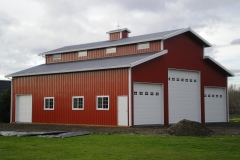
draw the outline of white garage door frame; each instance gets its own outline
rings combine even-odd
[[[197,82],[198,86],[197,87],[198,89],[197,102],[198,100],[197,105],[198,103],[197,108],[198,106],[197,111],[198,113],[197,114],[198,118],[193,121],[201,122],[201,71],[195,70],[180,69],[174,68],[168,68],[168,79],[170,75],[169,76],[169,71],[173,71],[188,72],[196,73],[198,74],[197,78],[198,76],[198,84]],[[169,79],[168,81],[168,119],[170,124],[176,123],[178,122],[172,122],[170,121],[174,121],[170,119],[170,95],[171,97],[169,90],[170,90],[169,83]],[[186,119],[188,119],[187,117]]]
[[[161,122],[157,124],[141,124],[144,125],[160,125],[164,124],[164,84],[162,83],[158,83],[142,82],[134,82],[133,85],[133,90],[134,92],[135,91],[135,84],[144,84],[155,85],[159,85],[161,86],[161,90],[158,92],[160,92],[159,94],[161,98],[160,99],[160,120]],[[142,125],[140,124],[136,124],[135,119],[135,115],[136,111],[135,113],[136,109],[135,108],[136,104],[134,98],[134,93],[133,91],[133,103],[134,103],[133,108],[133,117],[134,125]]]
[[[15,122],[18,123],[16,122],[23,123],[32,123],[32,94],[16,94],[15,99],[16,99],[15,106]],[[31,98],[31,103],[29,109],[30,109],[29,112],[30,113],[28,119],[27,117],[27,121],[23,121],[23,122],[17,120],[19,119],[18,116],[19,110],[18,101],[21,96],[30,96]]]
[[[222,122],[228,122],[229,118],[229,112],[228,97],[228,91],[226,87],[212,86],[204,86],[204,107],[205,121],[207,123]],[[211,117],[210,119],[205,115],[209,114],[207,112],[209,108],[207,108],[206,104],[205,94],[207,94],[205,91],[207,90],[205,89],[211,89],[216,90],[212,92],[215,93],[216,93],[218,89],[222,89],[224,94],[223,96],[224,100],[223,98],[224,104],[223,102],[224,106],[222,107],[225,107],[225,111],[223,110],[225,113],[224,112],[225,116],[226,119],[221,121],[217,121],[213,119],[211,121]],[[212,109],[214,109],[213,107]],[[218,117],[217,119],[219,119]],[[209,95],[206,95],[207,96]]]

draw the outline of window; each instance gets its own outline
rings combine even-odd
[[[181,78],[181,81],[184,82],[184,78]]]
[[[192,82],[192,79],[190,79],[190,82]]]
[[[54,110],[54,97],[44,97],[44,110]]]
[[[134,95],[137,95],[137,92],[134,92]]]
[[[54,54],[53,56],[53,60],[61,59],[61,54]]]
[[[143,95],[143,92],[139,92],[139,95]]]
[[[87,56],[87,51],[79,51],[78,53],[78,57],[82,57]]]
[[[145,43],[139,43],[137,46],[137,48],[138,50],[143,49],[148,49],[150,46],[149,42]]]
[[[175,78],[172,78],[172,81],[175,81]]]
[[[196,78],[195,80],[194,78],[194,82],[197,82]]]
[[[156,92],[156,96],[159,96],[159,92]]]
[[[97,96],[97,110],[109,110],[109,96]]]
[[[145,95],[148,95],[148,92],[145,92]]]
[[[177,78],[175,79],[178,81],[181,79]]]
[[[154,95],[154,92],[150,92],[150,95]]]
[[[185,79],[185,82],[188,82],[188,79]]]
[[[170,81],[171,79],[169,76],[168,80]]]
[[[218,98],[218,95],[216,95],[216,98]]]
[[[84,97],[82,96],[76,96],[72,97],[72,110],[84,110]]]
[[[114,53],[116,53],[116,47],[110,47],[112,48],[107,48],[106,51],[107,54]]]

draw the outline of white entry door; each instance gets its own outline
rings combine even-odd
[[[225,88],[211,87],[207,87],[204,89],[205,103],[205,122],[227,122],[227,111],[226,96],[226,92]]]
[[[121,126],[128,126],[128,97],[126,96],[118,96],[118,125]]]
[[[17,96],[16,97],[16,122],[32,122],[32,95],[19,95]]]
[[[186,119],[199,122],[201,121],[201,116],[200,118],[201,113],[200,98],[200,82],[199,73],[197,72],[192,71],[174,70],[168,70],[168,80],[169,112],[169,122],[170,124],[179,122],[180,120],[185,119]]]
[[[145,125],[160,124],[164,124],[163,102],[163,85],[159,84],[141,83],[134,83],[134,125]]]

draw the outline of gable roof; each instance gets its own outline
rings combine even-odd
[[[40,65],[21,71],[8,75],[4,76],[7,77],[17,77],[21,76],[40,75],[58,73],[81,72],[80,71],[101,70],[105,69],[124,68],[128,68],[133,67],[148,61],[155,58],[163,55],[167,53],[167,50],[165,50],[158,52],[154,52],[139,54],[134,54],[122,56],[111,57],[95,59],[68,62],[58,63],[44,64]]]
[[[219,63],[215,60],[209,56],[204,56],[204,59],[207,60],[211,61],[213,63],[226,72],[228,76],[233,76],[231,77],[235,76],[234,73],[233,73]]]
[[[168,31],[160,32],[149,34],[142,35],[125,38],[117,40],[100,41],[100,42],[89,43],[76,45],[67,46],[53,50],[46,52],[38,54],[41,55],[45,55],[70,52],[85,50],[101,48],[117,46],[130,44],[134,43],[138,43],[156,40],[164,40],[175,36],[186,32],[190,32],[202,41],[206,48],[211,46],[211,44],[205,40],[199,35],[190,28],[184,28],[182,29],[172,30]]]

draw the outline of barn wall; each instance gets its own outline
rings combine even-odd
[[[164,49],[168,50],[167,54],[157,58],[135,67],[132,70],[132,82],[143,82],[160,83],[164,83],[164,123],[168,125],[168,69],[171,68],[200,71],[201,81],[201,119],[203,124],[205,118],[204,113],[204,86],[215,86],[226,87],[227,81],[226,75],[217,67],[210,64],[203,60],[203,46],[201,42],[200,42],[194,37],[190,33],[186,33],[171,38],[164,41]]]
[[[137,48],[137,44],[126,45],[122,46],[117,46],[116,49],[116,53],[106,54],[106,50],[105,48],[90,50],[88,50],[88,56],[82,57],[78,57],[78,52],[76,52],[66,53],[62,54],[62,58],[57,60],[53,60],[53,56],[51,55],[47,55],[46,58],[46,63],[54,63],[70,61],[82,60],[99,58],[108,57],[125,55],[129,54],[133,54],[144,53],[149,52],[160,51],[160,41],[154,41],[150,43],[150,48],[148,49],[142,49],[138,50]]]
[[[128,69],[117,69],[115,70],[106,70],[89,72],[73,73],[62,74],[48,75],[25,77],[13,78],[13,99],[12,122],[15,122],[15,101],[16,95],[21,94],[32,94],[32,100],[33,104],[32,113],[32,123],[54,123],[77,124],[107,125],[117,125],[117,96],[122,95],[128,95]],[[96,110],[96,96],[100,95],[110,95],[110,110]],[[84,96],[84,110],[72,110],[72,96]],[[44,97],[54,97],[54,110],[44,110]]]

